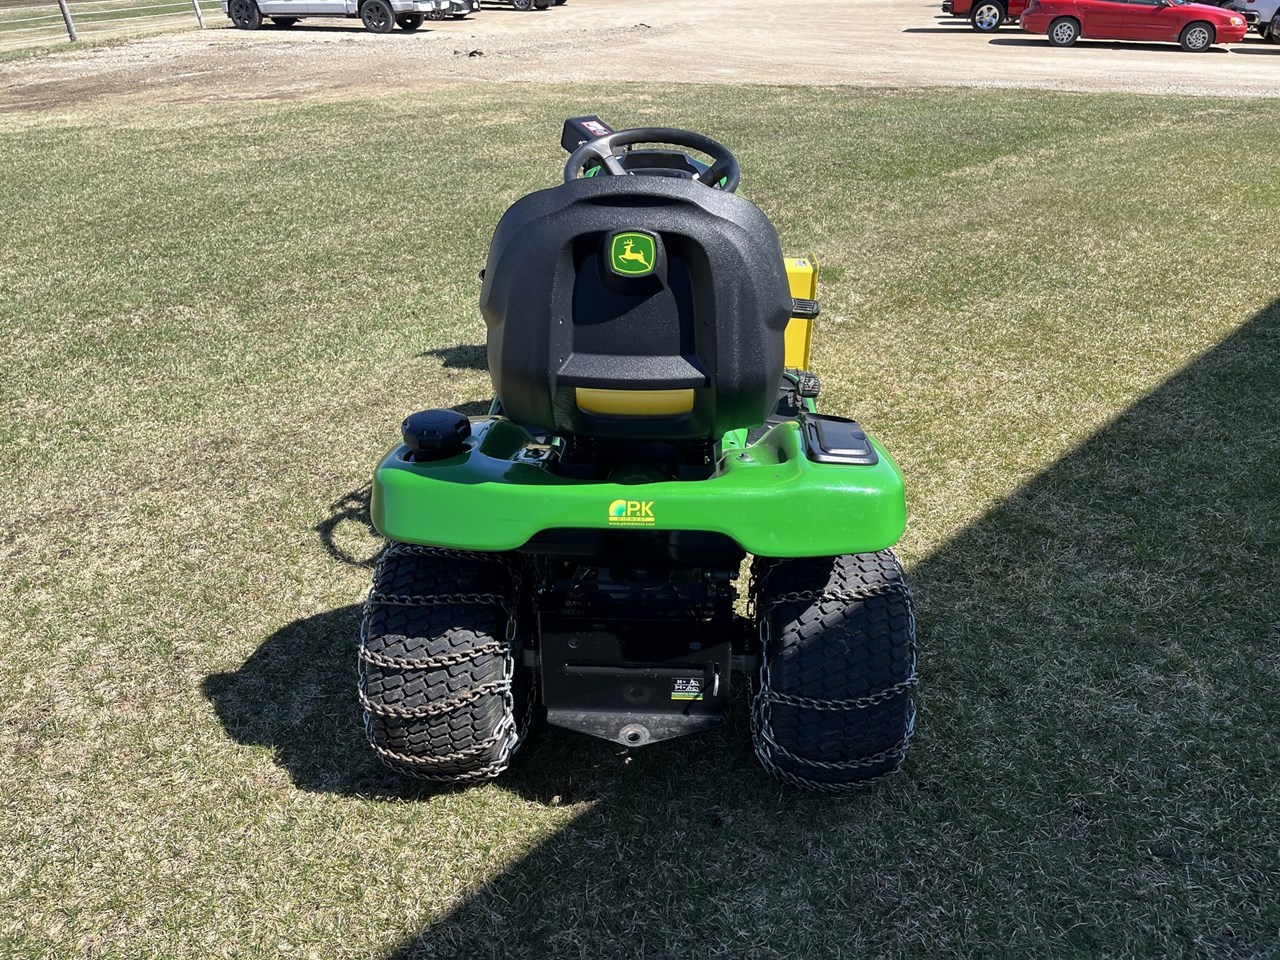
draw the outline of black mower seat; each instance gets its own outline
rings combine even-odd
[[[717,440],[730,430],[760,425],[774,408],[783,367],[783,334],[793,306],[775,230],[760,210],[746,199],[687,180],[656,177],[598,177],[581,179],[528,195],[511,206],[498,224],[489,252],[480,304],[488,329],[488,359],[495,390],[511,420],[561,433],[622,439]]]

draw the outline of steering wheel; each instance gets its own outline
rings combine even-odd
[[[715,189],[733,193],[740,181],[740,169],[737,160],[727,148],[711,138],[689,131],[671,128],[634,128],[608,134],[580,145],[570,156],[564,171],[565,183],[579,178],[587,166],[597,163],[606,175],[633,175],[622,163],[622,148],[639,143],[662,144],[695,150],[709,156],[712,162],[705,172],[693,175],[692,179]]]

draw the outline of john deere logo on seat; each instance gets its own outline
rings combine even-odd
[[[610,248],[610,264],[613,271],[618,274],[628,276],[642,276],[652,272],[655,264],[656,248],[655,238],[650,234],[638,232],[620,232],[612,237]]]

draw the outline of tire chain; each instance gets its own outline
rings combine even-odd
[[[425,556],[491,562],[507,571],[514,585],[511,594],[387,595],[370,590],[366,598],[360,628],[358,698],[362,709],[364,730],[370,746],[388,768],[417,779],[449,783],[477,782],[492,779],[504,772],[524,741],[532,721],[537,687],[531,683],[524,715],[516,721],[513,682],[517,667],[514,654],[517,612],[522,582],[520,569],[508,559],[490,554],[393,542],[387,544],[377,562],[374,577],[376,583],[387,560],[399,556]],[[413,606],[443,605],[452,603],[492,603],[502,607],[508,614],[506,643],[483,643],[471,651],[419,661],[384,657],[367,649],[367,623],[374,604]],[[443,756],[420,757],[391,750],[376,743],[373,731],[374,715],[389,715],[407,719],[444,713],[486,694],[499,692],[503,694],[504,716],[492,736],[479,743]],[[495,654],[504,655],[504,679],[484,684],[460,696],[419,710],[406,710],[374,704],[365,695],[366,664],[405,669],[425,669],[462,664]],[[479,755],[498,746],[497,758],[482,767],[456,774],[429,773],[421,768],[460,762]]]
[[[911,667],[908,677],[884,690],[851,700],[831,701],[779,693],[772,688],[767,651],[761,650],[757,689],[751,703],[751,727],[757,735],[756,757],[765,769],[780,780],[813,791],[827,793],[844,793],[867,789],[898,773],[905,761],[909,744],[915,731],[916,707],[912,691],[918,685],[916,635],[916,624],[910,589],[904,581],[856,592],[842,591],[805,591],[780,594],[762,606],[765,611],[789,602],[834,600],[859,601],[890,593],[901,593],[906,601],[909,619],[909,651]],[[781,704],[817,710],[860,710],[885,702],[903,693],[911,697],[907,728],[902,738],[894,745],[876,753],[843,761],[820,761],[798,755],[776,743],[770,722],[770,704]],[[833,771],[861,769],[894,760],[892,767],[877,776],[851,783],[835,783],[813,780],[781,768],[775,760],[776,755],[808,767]],[[774,561],[754,583],[751,597],[753,612],[758,616],[761,611],[761,591],[770,573],[781,561]],[[897,558],[893,551],[886,551],[896,562]],[[770,749],[762,749],[759,744],[765,744]]]

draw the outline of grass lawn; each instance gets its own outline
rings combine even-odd
[[[1280,229],[1280,104],[1051,94],[674,87],[638,96],[597,89],[503,86],[337,105],[255,104],[0,118],[4,255],[0,262],[0,690],[0,955],[31,957],[1256,957],[1280,957],[1280,308],[1274,252]],[[514,198],[559,179],[559,120],[593,110],[619,124],[691,125],[727,142],[742,159],[745,191],[774,218],[787,251],[816,253],[824,273],[816,358],[828,411],[857,416],[893,450],[909,481],[910,527],[901,549],[918,592],[922,680],[920,728],[904,773],[874,791],[835,801],[782,788],[753,766],[744,714],[718,733],[629,752],[566,732],[542,730],[505,781],[456,792],[403,783],[382,769],[362,742],[354,696],[356,613],[377,544],[362,519],[364,484],[407,410],[487,400],[476,278],[494,222]]]
[[[197,20],[190,0],[68,0],[78,39],[78,49],[86,45],[107,43],[126,35],[180,29],[197,29]],[[39,54],[68,48],[68,35],[57,4],[44,0],[0,0],[0,63]],[[209,26],[224,24],[218,0],[199,0],[202,12]]]

